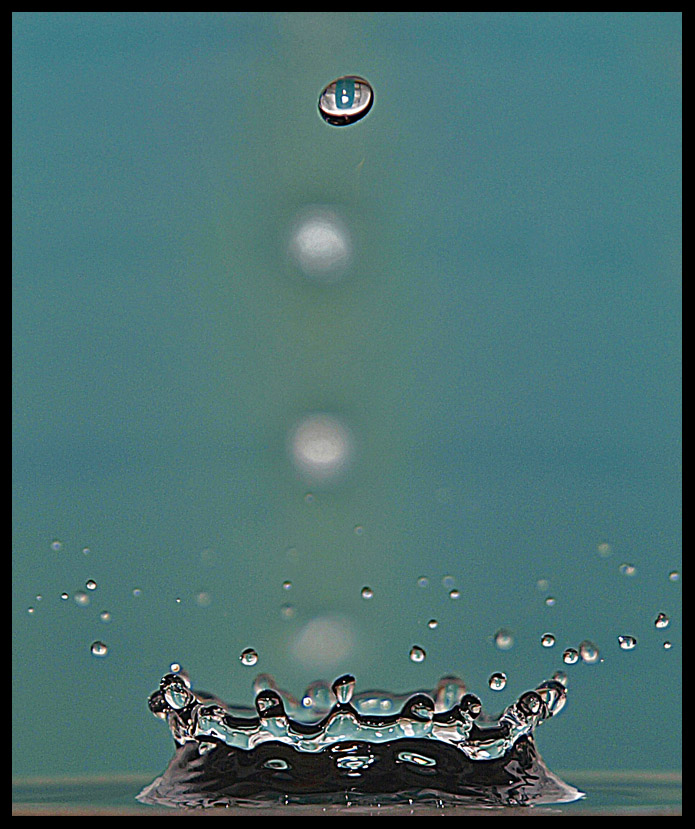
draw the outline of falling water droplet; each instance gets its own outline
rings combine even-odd
[[[635,637],[631,635],[619,635],[618,640],[620,648],[624,650],[631,650],[636,647],[637,641]]]
[[[418,587],[424,588],[428,586],[429,582],[428,578],[426,576],[422,576],[418,578],[417,583]]]
[[[371,599],[373,596],[373,591],[370,587],[366,586],[364,587],[363,587],[361,591],[361,595],[363,599]]]
[[[556,602],[556,598],[550,596],[545,599],[545,602],[546,606],[550,607],[555,606]]]
[[[97,587],[97,583],[93,580],[91,579],[86,582],[86,588],[91,591],[95,590]]]
[[[430,629],[436,629],[438,626],[438,621],[435,619],[430,619],[427,624]]]
[[[107,655],[108,651],[108,647],[104,642],[98,641],[93,642],[90,649],[93,655],[99,657],[103,657]]]
[[[243,664],[247,666],[251,666],[255,665],[258,661],[258,655],[256,651],[252,648],[246,648],[240,655],[240,660]]]
[[[619,566],[619,571],[622,575],[629,576],[634,576],[636,572],[636,567],[632,564],[628,563],[624,563]]]
[[[51,544],[51,549],[55,551],[59,551],[62,547],[62,543],[58,540],[54,540]]]
[[[452,589],[449,593],[449,597],[452,599],[458,599],[460,596],[460,591],[457,589]]]
[[[550,648],[554,646],[556,641],[555,636],[551,633],[544,633],[541,639],[541,643],[544,648]]]
[[[426,657],[426,653],[422,647],[415,645],[411,648],[409,656],[411,661],[418,663],[420,663],[424,661]]]
[[[577,650],[573,648],[567,648],[563,653],[562,657],[564,662],[567,664],[575,664],[579,659],[579,654]]]
[[[680,573],[675,570],[670,572],[668,577],[671,582],[676,582],[680,580]]]
[[[100,614],[100,618],[103,622],[107,623],[111,621],[112,617],[110,612],[106,610],[103,610]]]
[[[668,627],[670,623],[669,617],[665,613],[661,612],[657,615],[654,623],[656,628],[661,629]]]
[[[507,677],[504,673],[500,672],[494,672],[489,678],[488,682],[490,689],[496,691],[500,691],[504,689],[506,685],[507,681]]]
[[[327,123],[333,126],[344,126],[352,124],[360,120],[368,113],[372,106],[374,97],[372,88],[366,80],[357,76],[346,76],[337,79],[327,86],[320,95],[318,106],[320,114]]]
[[[663,648],[667,650],[671,649],[672,647],[672,643],[669,641],[665,641],[663,644]]]
[[[64,601],[69,599],[69,594],[66,592],[62,592],[60,596],[61,600],[63,600]]]
[[[90,597],[83,591],[77,591],[74,595],[74,600],[77,604],[81,606],[85,606],[89,605],[90,601]]]

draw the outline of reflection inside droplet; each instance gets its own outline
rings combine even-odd
[[[372,106],[374,98],[373,91],[369,83],[363,78],[356,76],[345,76],[335,80],[324,89],[320,96],[318,105],[319,111],[324,120],[333,126],[344,126],[352,124],[361,119],[368,113]]]
[[[343,276],[352,259],[352,238],[346,223],[332,208],[316,206],[302,211],[295,220],[290,232],[289,252],[292,257],[306,277],[322,282],[336,282]]]

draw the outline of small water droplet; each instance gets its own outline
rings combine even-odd
[[[354,527],[354,533],[357,535],[362,535],[364,531],[364,530],[363,526],[359,525],[358,525]]]
[[[135,597],[140,597],[142,593],[142,590],[139,588],[134,588],[132,591],[132,595]]]
[[[311,493],[306,493],[304,499],[306,503],[313,503],[314,499],[314,495]]]
[[[546,606],[551,607],[555,606],[556,602],[556,598],[550,596],[545,599],[545,602]]]
[[[256,651],[252,648],[246,648],[240,655],[240,660],[243,664],[247,666],[251,666],[255,665],[258,661],[258,655]]]
[[[426,576],[422,576],[418,578],[417,583],[418,587],[424,588],[428,586],[429,582],[428,578]]]
[[[35,609],[33,606],[29,606],[27,610],[28,614],[33,614],[35,613]]]
[[[60,551],[62,547],[62,543],[58,540],[54,540],[50,545],[52,550],[56,551]]]
[[[672,647],[672,643],[669,641],[665,641],[663,644],[663,648],[667,650],[671,649]]]
[[[366,586],[364,587],[363,587],[361,591],[361,595],[363,599],[371,599],[373,596],[373,591],[370,587]]]
[[[489,678],[488,682],[490,689],[496,691],[500,691],[504,689],[506,685],[507,681],[507,675],[501,672],[494,672]]]
[[[636,647],[637,641],[635,637],[631,635],[619,635],[618,640],[620,648],[624,650],[631,650]]]
[[[445,588],[450,589],[454,587],[455,581],[454,577],[450,575],[445,575],[442,580],[442,583]]]
[[[554,646],[556,642],[555,636],[551,633],[544,633],[541,638],[541,643],[544,648],[550,648]]]
[[[206,591],[200,591],[196,594],[195,599],[196,603],[201,607],[208,607],[212,601],[212,597],[210,593]]]
[[[294,617],[296,613],[294,606],[290,604],[284,604],[281,608],[281,614],[282,618],[286,619],[290,619]]]
[[[536,587],[539,592],[544,592],[548,589],[550,584],[548,579],[542,578],[536,582]]]
[[[657,615],[654,623],[656,628],[661,629],[668,627],[670,623],[670,619],[665,613],[661,612]]]
[[[598,548],[598,553],[601,557],[605,558],[611,555],[612,551],[612,548],[610,544],[604,542],[599,544],[597,550]]]
[[[430,619],[427,624],[430,629],[436,629],[438,626],[438,621],[435,619]]]
[[[423,648],[416,645],[411,648],[409,656],[410,660],[417,663],[420,663],[424,661],[426,657],[426,653]]]
[[[510,630],[504,629],[500,629],[495,633],[494,639],[496,647],[501,650],[508,650],[512,648],[514,644],[514,637]]]
[[[579,650],[580,657],[585,664],[594,664],[599,661],[600,654],[596,645],[589,640],[585,640],[580,643]]]
[[[452,599],[456,599],[460,598],[460,591],[457,589],[452,589],[449,593],[449,597]]]
[[[98,641],[93,642],[90,649],[93,655],[99,657],[103,657],[107,655],[108,651],[108,647],[104,642]]]
[[[64,601],[69,599],[69,594],[66,592],[62,592],[60,596],[61,600],[63,600]]]
[[[178,673],[181,669],[180,663],[174,662],[170,664],[170,671],[173,673]]]
[[[680,579],[680,573],[675,570],[670,572],[668,577],[671,582],[678,582]]]
[[[89,555],[91,551],[89,547],[85,547],[82,549],[82,553],[85,555]]]
[[[337,79],[325,87],[319,98],[318,107],[322,118],[329,124],[333,126],[344,126],[352,124],[360,120],[368,113],[372,106],[374,98],[372,88],[366,80],[357,76],[346,76]]]
[[[292,582],[289,580],[285,580],[282,584],[283,591],[284,590],[290,590],[292,587]]]
[[[77,591],[74,595],[74,601],[80,606],[85,606],[89,605],[90,601],[90,597],[83,591]]]
[[[579,654],[577,650],[573,648],[567,648],[563,653],[562,657],[564,662],[567,664],[575,664],[579,659]]]
[[[622,575],[629,576],[634,576],[636,572],[636,567],[632,564],[628,563],[624,563],[619,566],[619,571]]]
[[[103,622],[107,623],[111,621],[112,617],[110,612],[106,610],[103,610],[100,614],[100,618]]]
[[[86,588],[91,591],[95,590],[97,587],[97,583],[93,580],[91,579],[86,582]]]

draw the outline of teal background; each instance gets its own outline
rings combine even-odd
[[[681,565],[680,464],[681,21],[679,13],[288,13],[15,13],[13,19],[13,763],[16,776],[161,771],[173,751],[165,725],[150,715],[145,701],[173,660],[187,668],[195,686],[249,704],[254,673],[237,659],[244,647],[256,647],[259,665],[296,695],[313,679],[353,672],[360,687],[414,690],[456,672],[493,712],[562,668],[570,675],[568,708],[539,731],[539,746],[552,768],[671,769],[680,766],[681,584],[667,579]],[[310,284],[294,271],[286,253],[286,230],[298,210],[315,203],[333,205],[347,217],[357,240],[354,267],[338,285]],[[333,486],[312,486],[298,477],[286,454],[286,432],[303,412],[330,411],[351,426],[357,448],[350,474]],[[375,105],[365,120],[346,128],[330,128],[317,114],[322,87],[344,74],[364,75],[375,88]],[[351,654],[336,664],[306,667],[293,656],[292,644],[307,621],[327,615],[342,619],[355,640]],[[560,652],[586,638],[597,643],[605,662],[563,666]],[[500,626],[514,631],[515,647],[503,653],[492,642]],[[99,584],[86,608],[71,597],[91,577]],[[504,692],[489,691],[486,678],[497,669],[509,674]],[[652,621],[661,610],[673,618],[668,630],[656,631]],[[636,650],[620,651],[617,635],[636,635]],[[441,582],[451,575],[462,596],[453,602]],[[407,659],[413,643],[428,651],[422,665]],[[89,654],[96,638],[109,644],[106,659]],[[548,629],[559,639],[550,651],[538,642]],[[618,572],[625,561],[638,568],[633,578]],[[297,610],[290,620],[279,611],[287,601]]]

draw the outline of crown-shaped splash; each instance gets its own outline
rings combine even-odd
[[[167,722],[178,749],[167,770],[138,796],[142,802],[183,807],[275,802],[332,802],[349,792],[351,800],[376,802],[427,801],[508,805],[572,801],[582,794],[557,778],[545,767],[532,740],[535,727],[564,708],[567,689],[552,679],[525,693],[493,719],[483,714],[481,701],[455,677],[444,677],[432,694],[420,692],[402,697],[376,690],[355,695],[355,677],[345,674],[329,685],[318,682],[309,687],[300,702],[278,689],[272,678],[264,674],[256,679],[255,709],[232,708],[211,695],[192,690],[186,675],[169,673],[161,681],[160,688],[149,697],[150,711]]]

